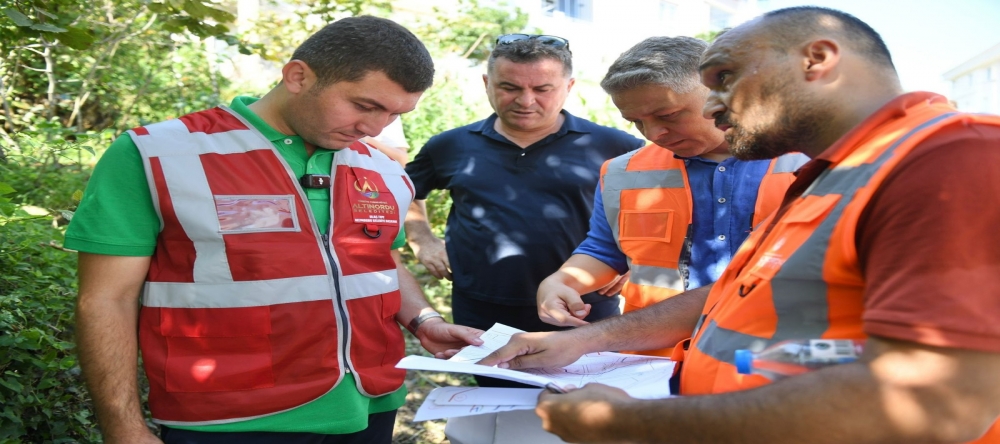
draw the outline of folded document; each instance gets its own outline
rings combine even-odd
[[[498,323],[482,335],[483,345],[466,347],[448,361],[419,356],[406,356],[396,367],[404,369],[462,373],[499,378],[542,387],[551,384],[564,389],[583,386],[593,381],[622,389],[634,398],[651,399],[670,397],[669,380],[673,372],[675,363],[666,358],[605,352],[584,355],[577,361],[565,367],[518,370],[503,369],[475,364],[482,358],[506,344],[512,335],[523,331]],[[505,401],[489,398],[490,393],[485,393],[478,399],[486,405],[499,406]]]

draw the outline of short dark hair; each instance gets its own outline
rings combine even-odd
[[[323,87],[341,81],[356,82],[372,71],[381,72],[408,92],[412,93],[425,91],[432,85],[434,73],[433,61],[428,51],[421,41],[407,29],[390,20],[371,16],[359,16],[341,19],[327,25],[304,41],[293,53],[292,59],[304,62],[317,76],[317,87]]]
[[[698,68],[702,56],[708,46],[707,42],[691,37],[650,37],[637,44],[619,56],[609,68],[600,85],[609,94],[615,94],[644,85],[663,85],[680,94],[686,94],[701,86]]]
[[[550,44],[543,43],[538,39],[526,39],[498,45],[492,51],[488,60],[488,72],[493,73],[496,58],[505,58],[515,63],[524,64],[533,63],[543,59],[553,59],[562,63],[565,75],[569,76],[572,72],[572,54],[568,47],[557,47]]]
[[[787,50],[790,46],[800,43],[822,31],[833,31],[843,36],[849,45],[870,60],[895,70],[889,50],[879,34],[867,24],[856,17],[847,13],[833,9],[813,6],[788,7],[763,14],[766,31],[772,39],[772,44],[781,46],[779,50]]]

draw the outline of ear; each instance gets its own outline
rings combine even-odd
[[[827,39],[821,39],[810,42],[803,47],[803,58],[802,62],[803,70],[807,81],[813,81],[821,79],[837,68],[841,59],[841,49],[839,44],[835,40]]]
[[[571,91],[572,88],[575,84],[575,78],[571,77],[567,83],[567,92]]]
[[[489,79],[488,74],[483,74],[482,76],[484,84],[484,88],[485,86],[488,90],[489,84]]]
[[[282,83],[290,93],[295,94],[308,90],[315,81],[315,76],[311,69],[302,60],[291,60],[282,67]]]

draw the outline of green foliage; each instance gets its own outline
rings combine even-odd
[[[8,163],[0,165],[0,255],[0,336],[0,417],[0,443],[17,442],[99,442],[88,398],[79,378],[80,371],[73,348],[73,310],[76,293],[75,284],[76,255],[61,248],[62,226],[68,211],[84,182],[85,175],[79,168],[52,169],[51,159],[57,159],[76,151],[90,152],[65,145],[52,149],[29,149],[29,155],[14,155]],[[44,208],[29,204],[42,201],[53,206]]]
[[[4,272],[0,277],[0,349],[5,350],[0,356],[0,442],[53,442],[96,441],[98,436],[93,426],[93,414],[79,379],[79,369],[73,349],[73,307],[75,296],[75,255],[58,249],[57,240],[61,238],[60,230],[52,228],[51,217],[21,219],[1,226],[4,236],[0,240],[0,267]]]
[[[712,31],[708,31],[697,34],[694,37],[705,41],[711,44],[720,35],[726,30],[716,30]]]
[[[2,106],[0,133],[0,158],[19,143],[8,135],[12,133],[46,134],[46,142],[61,138],[72,138],[74,133],[112,128],[116,131],[146,122],[160,120],[216,104],[227,80],[217,75],[202,38],[211,37],[238,45],[240,50],[249,51],[229,30],[229,24],[235,20],[234,15],[209,0],[103,0],[95,1],[69,0],[0,0],[0,52],[4,56],[0,66],[0,102]],[[51,25],[40,30],[38,24]]]
[[[253,41],[250,45],[256,53],[266,60],[283,63],[289,60],[295,48],[309,36],[327,24],[341,18],[359,15],[387,16],[391,10],[390,2],[386,0],[280,0],[281,8],[277,8],[278,0],[268,0],[266,4],[271,8],[262,8],[260,15],[246,33],[239,35],[243,41]]]
[[[460,0],[457,13],[444,12],[439,8],[434,8],[435,13],[432,20],[417,31],[425,41],[436,43],[430,47],[433,55],[457,54],[474,62],[486,61],[497,37],[504,34],[524,32],[528,22],[528,14],[519,8],[510,9],[504,1],[497,7],[482,7],[477,0]]]

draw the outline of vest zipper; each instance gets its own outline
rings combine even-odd
[[[344,364],[346,372],[354,373],[350,360],[348,344],[351,332],[351,328],[347,313],[343,303],[343,299],[341,289],[339,283],[339,269],[331,251],[331,247],[329,235],[325,233],[321,235],[325,251],[330,262],[336,295],[336,304],[342,320],[344,334],[342,339],[341,348],[344,358]],[[330,229],[332,230],[332,214],[331,217],[331,225]]]

